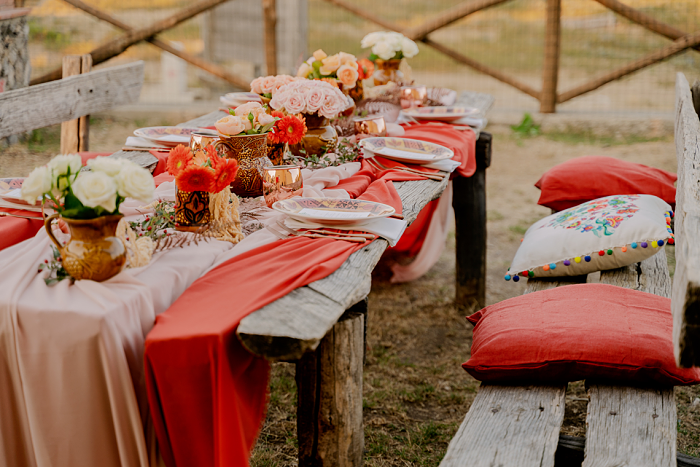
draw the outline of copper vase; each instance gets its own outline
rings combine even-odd
[[[399,69],[401,63],[401,59],[394,59],[386,60],[376,59],[375,63],[376,69],[372,76],[375,86],[384,85],[391,81],[399,85],[404,79],[403,73]]]
[[[45,228],[49,237],[58,249],[61,255],[63,266],[70,276],[77,280],[87,279],[99,282],[107,280],[120,272],[126,263],[126,249],[124,243],[116,235],[116,228],[123,215],[111,215],[82,220],[66,218],[62,218],[70,229],[71,238],[65,246],[56,239],[51,229],[51,221],[61,216],[56,212],[45,220]]]
[[[199,229],[210,222],[211,218],[209,207],[210,193],[203,191],[195,191],[191,192],[183,191],[177,188],[176,193],[175,218],[176,230],[185,231],[195,231]]]
[[[271,162],[273,166],[282,165],[284,158],[286,143],[270,143],[268,140],[267,145],[267,157]]]
[[[299,143],[295,145],[290,145],[290,150],[295,156],[303,158],[312,155],[321,155],[328,152],[332,152],[336,149],[338,142],[338,135],[335,129],[329,123],[330,120],[317,114],[306,114],[304,115],[307,128],[307,132]]]
[[[239,196],[248,197],[257,197],[262,195],[262,179],[264,166],[272,165],[267,156],[267,133],[259,134],[235,136],[227,136],[221,135],[219,141],[215,143],[215,148],[222,157],[238,160],[238,171],[235,179],[231,186],[231,191]]]

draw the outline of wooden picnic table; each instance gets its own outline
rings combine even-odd
[[[299,288],[249,315],[241,321],[237,331],[238,337],[248,350],[271,361],[297,362],[298,403],[297,416],[300,466],[362,465],[364,445],[364,434],[362,420],[362,379],[364,358],[367,303],[366,298],[371,290],[371,273],[389,244],[385,239],[379,238],[351,255],[339,269],[327,277]],[[477,143],[477,172],[470,178],[454,178],[453,183],[457,237],[456,266],[457,303],[472,308],[484,306],[485,297],[485,261],[486,239],[485,172],[490,163],[491,136],[481,131]],[[448,177],[439,182],[433,180],[393,182],[403,202],[403,218],[410,224],[428,203],[440,197],[448,184]],[[158,160],[148,152],[120,151],[111,156],[131,159],[144,167],[155,168]],[[492,96],[476,93],[464,93],[460,99],[461,103],[487,110],[493,102]],[[212,125],[227,113],[217,111],[178,125],[204,127]]]

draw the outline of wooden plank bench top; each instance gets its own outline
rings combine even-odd
[[[665,250],[640,263],[600,273],[600,282],[671,298],[677,361],[682,367],[700,364],[700,212],[700,197],[698,186],[700,179],[700,122],[694,108],[687,79],[680,72],[677,79],[676,136],[679,176],[675,223],[676,267],[673,285],[668,270]],[[481,465],[553,466],[563,417],[556,415],[564,410],[564,387],[538,386],[501,386],[482,384],[469,412],[449,446],[441,467]],[[587,436],[585,440],[583,467],[669,467],[677,465],[677,414],[673,388],[650,388],[603,384],[588,380]],[[529,280],[525,293],[585,282],[592,276],[584,276]],[[525,416],[529,410],[519,402],[541,392],[550,398],[550,406],[542,403],[540,417]],[[512,411],[499,417],[500,408],[506,406]],[[510,452],[517,452],[519,456],[511,458]],[[684,456],[680,464],[688,465]],[[542,396],[531,401],[545,400]],[[547,425],[544,420],[551,422],[554,426]]]

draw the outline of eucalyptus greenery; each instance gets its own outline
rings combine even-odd
[[[74,280],[63,267],[62,259],[59,251],[56,247],[52,245],[52,258],[41,263],[38,268],[38,272],[48,271],[48,275],[44,279],[47,286],[54,285],[65,279],[69,279],[73,282]]]
[[[128,224],[138,237],[149,237],[155,241],[160,239],[169,235],[166,229],[171,229],[175,227],[175,203],[167,201],[159,200],[154,207],[154,213],[146,216],[144,219],[137,221],[132,221]]]
[[[329,151],[327,147],[322,147],[323,152],[319,155],[306,155],[302,157],[291,155],[291,159],[295,162],[307,168],[316,169],[337,166],[347,163],[356,161],[361,155],[360,148],[357,144],[352,142],[345,138],[342,138],[333,152]],[[306,154],[305,150],[301,148],[300,152]]]

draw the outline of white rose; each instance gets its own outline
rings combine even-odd
[[[384,41],[385,42],[380,42],[376,44],[372,47],[372,52],[376,55],[383,60],[388,60],[394,57],[395,51],[392,45],[388,42]]]
[[[66,175],[70,172],[70,179],[75,181],[75,178],[82,168],[82,161],[80,156],[76,154],[71,154],[67,155],[59,155],[53,158],[47,165],[51,171],[53,179],[56,180],[55,187],[62,191],[67,187],[67,179]],[[58,192],[53,194],[58,195]]]
[[[34,205],[39,197],[46,193],[50,192],[52,188],[52,181],[51,172],[45,165],[34,169],[23,182],[21,188],[21,195],[22,199],[31,204]]]
[[[399,33],[391,32],[386,34],[385,41],[387,42],[392,46],[395,51],[401,50],[402,40],[406,37]]]
[[[405,58],[409,58],[414,57],[419,51],[417,44],[413,41],[405,37],[403,37],[401,41],[401,50]]]
[[[84,206],[93,208],[98,206],[103,208],[109,212],[114,212],[116,208],[117,190],[117,184],[113,178],[102,172],[88,172],[80,175],[72,187],[74,195],[79,199]]]
[[[133,198],[146,203],[152,200],[155,187],[153,178],[149,171],[139,166],[132,162],[126,162],[116,178],[117,188],[120,196]]]
[[[285,85],[276,93],[275,93],[270,101],[269,105],[274,109],[280,109],[284,107],[289,95],[290,95],[290,91],[288,91],[290,85]]]
[[[99,172],[103,172],[110,176],[116,176],[122,169],[124,165],[125,160],[117,158],[109,157],[97,157],[92,159],[88,160],[87,165],[92,171]]]
[[[362,40],[361,43],[361,47],[364,48],[372,47],[372,46],[384,39],[385,33],[383,32],[375,32],[367,34]]]

